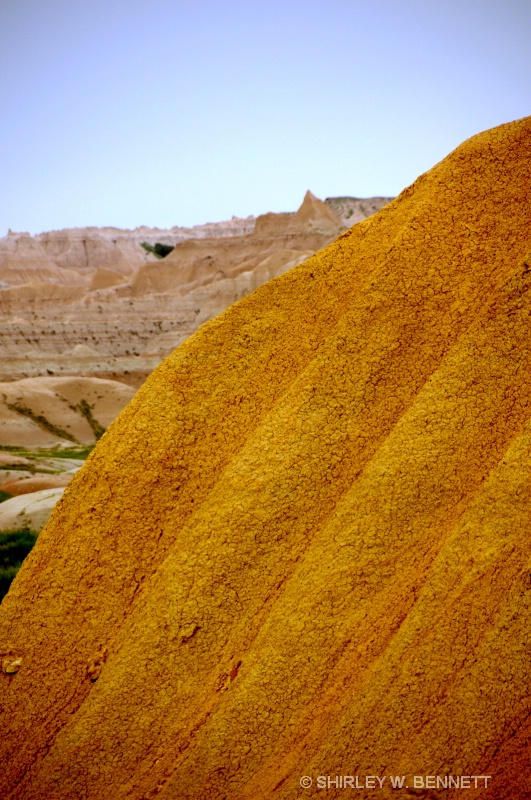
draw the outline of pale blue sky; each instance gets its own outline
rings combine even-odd
[[[472,134],[531,113],[531,3],[527,0],[292,0],[262,2],[221,0],[0,0],[0,237],[10,229],[36,232],[72,226],[115,225],[120,227],[189,225],[270,211],[296,210],[307,187],[320,197],[394,195]]]

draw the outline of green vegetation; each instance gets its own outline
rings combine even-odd
[[[6,500],[11,499],[12,495],[10,493],[0,490],[0,503],[4,502]]]
[[[158,242],[153,246],[146,242],[142,242],[141,245],[146,251],[151,253],[161,259],[165,257],[174,250],[174,246],[163,244]]]
[[[33,452],[32,455],[40,458],[48,456],[50,457],[59,458],[85,460],[91,453],[95,446],[93,443],[89,445],[83,445],[79,447],[65,448],[56,448],[49,450],[47,450],[45,454],[43,451]]]
[[[24,559],[31,550],[37,538],[38,534],[26,528],[12,531],[4,533],[0,533],[0,602],[6,594]]]
[[[12,454],[31,459],[61,458],[85,460],[94,448],[95,444],[68,447],[66,448],[56,444],[53,448],[45,448],[33,450],[29,450],[21,446],[5,445],[0,445],[0,451],[12,453]],[[32,467],[23,465],[19,466],[11,465],[7,469],[14,470],[18,469],[31,471]],[[40,464],[35,466],[41,471]]]
[[[94,417],[92,413],[92,408],[86,400],[82,399],[76,407],[87,420],[93,431],[97,441],[105,433],[105,429]]]

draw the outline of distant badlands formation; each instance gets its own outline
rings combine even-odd
[[[334,239],[342,231],[381,208],[390,198],[353,199],[336,198],[321,202],[308,191],[297,213],[274,213],[189,228],[120,230],[113,228],[70,229],[34,235],[12,233],[0,240],[0,316],[3,322],[0,343],[1,380],[8,381],[37,376],[81,375],[117,379],[137,388],[158,363],[203,323],[271,278],[301,262]],[[161,261],[140,246],[144,242],[176,245],[174,251]]]

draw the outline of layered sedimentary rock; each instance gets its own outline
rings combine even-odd
[[[472,137],[378,214],[357,225],[320,253],[258,289],[206,324],[163,362],[113,423],[64,494],[0,608],[1,796],[10,800],[139,799],[189,800],[322,797],[319,776],[358,776],[357,797],[374,797],[365,776],[384,777],[379,797],[439,796],[414,784],[413,775],[460,779],[468,797],[521,800],[530,796],[529,755],[531,448],[531,240],[531,117]],[[401,792],[391,789],[390,776],[406,776]],[[326,797],[345,797],[344,789],[332,782]],[[463,789],[449,788],[444,797],[463,797]],[[303,791],[298,783],[303,775],[314,783]],[[493,776],[478,785],[465,776]]]
[[[136,387],[180,343],[202,323],[261,284],[306,259],[362,215],[366,216],[386,201],[382,197],[365,201],[342,197],[336,213],[330,204],[324,203],[308,192],[300,209],[296,213],[271,214],[190,228],[120,230],[91,228],[59,231],[34,236],[11,233],[0,241],[0,315],[3,321],[0,342],[1,379],[10,380],[42,375],[88,375],[123,380]],[[141,246],[143,242],[153,245],[158,242],[175,246],[174,252],[161,262]]]
[[[111,227],[103,228],[89,227],[47,232],[32,236],[27,233],[8,232],[7,236],[0,240],[0,277],[5,269],[38,268],[48,265],[63,268],[89,271],[96,268],[110,266],[116,269],[122,266],[127,273],[132,266],[154,258],[141,247],[142,243],[154,244],[158,241],[171,245],[184,240],[211,237],[218,238],[249,234],[254,230],[255,217],[244,219],[234,217],[229,222],[209,223],[188,228],[176,226],[170,229],[161,229],[142,226],[130,231]]]

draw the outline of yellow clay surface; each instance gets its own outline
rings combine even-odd
[[[444,798],[529,798],[531,537],[531,260],[531,117],[474,136],[418,180],[387,207],[296,268],[265,285],[201,328],[157,369],[107,431],[81,471],[73,479],[0,608],[0,656],[21,659],[16,672],[0,672],[0,797],[12,800],[184,800],[343,797],[350,791],[317,788],[318,775],[493,775],[487,789],[446,790]],[[391,790],[387,782],[378,797],[420,796]],[[300,789],[300,776],[314,777],[312,788]],[[360,798],[376,796],[370,787],[353,793]]]

